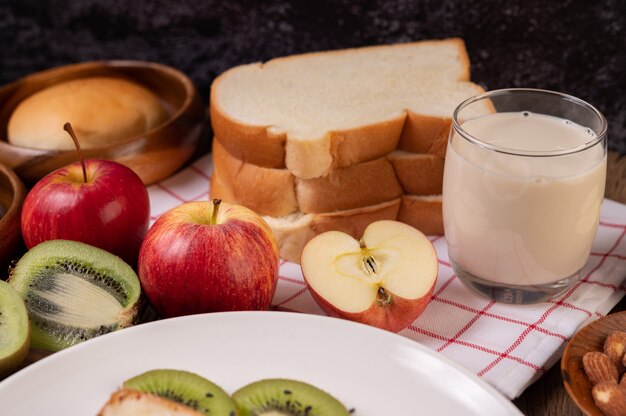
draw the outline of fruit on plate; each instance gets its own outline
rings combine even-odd
[[[245,207],[223,203],[218,200],[211,202],[190,202],[171,209],[159,218],[150,229],[142,245],[139,257],[138,273],[145,293],[153,306],[161,316],[168,317],[218,311],[254,310],[265,310],[269,308],[277,283],[279,260],[276,241],[269,227],[260,216]]]
[[[44,241],[58,239],[80,241],[103,249],[121,257],[131,265],[135,265],[141,243],[148,229],[150,209],[148,193],[141,179],[129,168],[116,162],[101,160],[84,160],[77,140],[72,133],[81,160],[52,172],[40,180],[28,194],[24,203],[21,219],[22,234],[27,247],[31,248]],[[68,123],[65,128],[70,132],[71,128]]]
[[[167,399],[162,398],[156,395],[128,389],[122,389],[113,393],[109,400],[97,414],[99,416],[139,416],[143,415],[156,416],[203,416],[204,414],[189,407]]]
[[[149,371],[134,377],[124,382],[123,388],[152,394],[164,398],[191,408],[206,415],[223,415],[227,416],[236,414],[235,404],[228,394],[218,386],[210,381],[194,373],[179,370],[163,369]]]
[[[26,304],[30,321],[32,347],[54,351],[68,347],[87,339],[131,325],[137,314],[140,291],[140,284],[137,276],[131,267],[119,258],[101,249],[80,242],[61,240],[51,240],[40,244],[28,251],[17,263],[10,273],[9,282],[17,291]]]
[[[241,388],[233,394],[240,416],[271,415],[347,416],[349,412],[341,402],[326,392],[310,384],[294,380],[284,379],[267,379],[251,383]]]
[[[372,223],[365,230],[361,239],[357,240],[347,234],[336,231],[325,232],[312,239],[304,248],[301,259],[302,271],[310,292],[321,308],[331,315],[397,332],[411,324],[424,310],[432,295],[438,271],[438,260],[433,246],[426,236],[416,229],[400,222],[386,220]]]
[[[29,340],[30,334],[28,317],[26,308],[22,299],[12,286],[4,281],[0,280],[0,376],[6,375],[16,368],[23,361],[27,354],[29,349]]]

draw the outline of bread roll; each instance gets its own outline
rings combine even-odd
[[[51,150],[69,150],[75,148],[71,138],[62,128],[65,123],[70,122],[83,148],[102,147],[143,133],[162,123],[168,115],[156,95],[143,86],[121,78],[99,77],[91,77],[72,80],[57,84],[33,94],[21,102],[14,111],[8,123],[8,141],[13,145],[31,148]]]

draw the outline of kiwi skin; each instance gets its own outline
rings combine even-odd
[[[284,379],[264,379],[244,386],[233,394],[233,398],[237,406],[240,416],[261,416],[267,414],[281,414],[295,416],[347,416],[351,414],[342,403],[326,392],[310,384],[296,380]]]
[[[0,280],[0,340],[9,338],[16,334],[17,337],[14,348],[7,351],[0,351],[0,377],[4,377],[8,375],[18,368],[25,359],[29,351],[30,337],[30,329],[26,307],[22,299],[12,286],[4,281]],[[3,321],[7,319],[15,319],[21,328],[17,329],[23,333],[13,334],[9,334],[8,338],[1,335],[3,330],[15,330],[12,328],[2,328]]]
[[[143,373],[124,382],[123,388],[153,394],[189,407],[209,416],[217,415],[224,416],[237,416],[235,403],[225,391],[210,381],[194,373],[180,370],[162,369],[157,369]]]
[[[31,348],[53,351],[58,351],[99,335],[117,330],[132,325],[137,315],[141,291],[138,277],[131,267],[118,257],[101,249],[79,242],[64,240],[51,240],[39,244],[27,252],[11,270],[8,281],[17,291],[25,302],[30,321],[31,333]],[[58,300],[60,292],[57,288],[63,279],[59,277],[65,273],[81,277],[96,287],[105,291],[119,304],[119,310],[114,316],[106,316],[106,322],[94,323],[94,314],[97,321],[102,316],[100,308],[85,300],[84,291],[72,296],[65,295],[63,302]],[[82,326],[71,323],[58,323],[54,316],[64,312],[83,320],[88,316],[91,323]],[[50,300],[45,294],[56,291],[56,299]]]

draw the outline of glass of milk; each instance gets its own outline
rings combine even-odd
[[[456,274],[465,284],[479,293],[503,302],[521,304],[541,302],[562,294],[580,278],[581,271],[588,259],[597,228],[604,192],[606,172],[606,120],[598,110],[582,100],[562,93],[531,89],[507,89],[492,91],[469,99],[459,105],[455,111],[446,154],[443,190],[443,213],[445,236],[448,244],[451,263]]]

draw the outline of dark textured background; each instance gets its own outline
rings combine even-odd
[[[304,0],[291,2],[279,0],[261,2],[236,0],[222,2],[181,0],[175,2],[130,0],[83,1],[39,0],[5,1],[0,1],[0,83],[6,83],[37,70],[79,61],[120,58],[158,61],[178,68],[192,77],[202,94],[207,100],[210,83],[215,76],[231,66],[301,52],[453,36],[464,37],[472,62],[472,79],[491,89],[506,87],[529,87],[553,89],[581,97],[599,108],[609,120],[609,142],[612,149],[626,153],[626,1],[549,1],[358,1]]]

